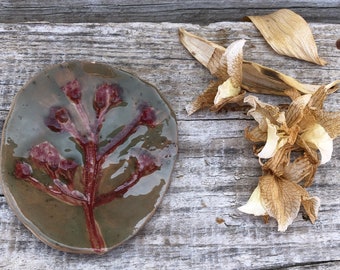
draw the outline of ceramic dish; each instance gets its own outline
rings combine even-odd
[[[177,153],[177,126],[174,114],[155,88],[149,84],[128,73],[103,64],[87,62],[71,62],[54,66],[42,72],[34,78],[17,94],[3,129],[1,156],[1,175],[4,193],[9,204],[18,217],[37,237],[50,246],[69,252],[84,253],[104,253],[134,235],[151,216],[160,202],[169,184],[171,173]]]

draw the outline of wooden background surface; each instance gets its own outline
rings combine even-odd
[[[117,248],[102,256],[69,254],[51,249],[39,241],[20,223],[9,208],[0,189],[0,269],[220,269],[340,269],[340,202],[339,198],[340,138],[335,141],[332,161],[319,168],[314,185],[307,191],[320,197],[322,203],[318,221],[313,225],[303,220],[301,213],[285,233],[277,233],[277,223],[273,220],[264,225],[262,219],[240,213],[236,208],[246,202],[254,187],[261,172],[257,160],[252,153],[251,144],[244,139],[243,130],[254,122],[243,112],[232,112],[216,114],[205,110],[188,117],[184,107],[202,91],[211,79],[210,74],[179,44],[177,31],[180,26],[225,46],[241,37],[246,39],[245,58],[279,70],[306,83],[327,83],[340,78],[340,52],[334,44],[340,38],[339,1],[274,1],[252,1],[248,3],[232,1],[174,1],[148,1],[147,5],[130,0],[120,4],[116,1],[88,1],[42,2],[32,1],[1,1],[0,6],[0,26],[1,40],[0,63],[0,122],[2,126],[15,94],[31,77],[51,64],[73,60],[87,60],[104,62],[133,73],[155,85],[172,106],[178,118],[179,134],[179,155],[173,174],[171,185],[160,207],[150,221],[136,236]],[[263,14],[281,7],[291,7],[310,21],[321,56],[329,62],[323,67],[276,55],[264,41],[252,24],[238,20],[245,15]],[[340,94],[336,93],[326,102],[327,110],[340,110]],[[285,104],[288,100],[284,98],[261,96],[262,100]],[[225,224],[216,222],[216,218],[224,218]]]

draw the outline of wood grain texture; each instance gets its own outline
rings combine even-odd
[[[271,50],[251,23],[223,22],[202,26],[192,24],[154,23],[112,23],[92,24],[42,23],[0,24],[0,31],[2,36],[0,58],[0,120],[2,126],[16,92],[35,74],[52,64],[73,60],[87,60],[104,62],[133,73],[155,85],[172,106],[177,116],[179,128],[179,153],[170,187],[160,207],[147,225],[134,237],[104,256],[68,254],[51,249],[36,239],[16,218],[5,201],[4,197],[0,195],[0,269],[198,269],[274,269],[283,267],[287,269],[334,269],[340,266],[340,220],[339,183],[340,151],[339,138],[335,142],[333,159],[318,170],[314,185],[307,191],[320,197],[322,202],[318,221],[313,225],[303,220],[301,213],[285,233],[277,233],[277,223],[272,219],[267,225],[259,218],[240,213],[236,208],[245,203],[256,185],[260,170],[257,159],[252,154],[251,144],[243,138],[243,129],[254,123],[243,111],[215,114],[205,110],[188,117],[185,111],[185,105],[201,92],[211,79],[210,74],[179,44],[177,31],[180,26],[225,46],[238,38],[246,38],[245,58],[279,70],[306,83],[327,83],[340,77],[340,50],[336,49],[335,43],[340,34],[340,24],[311,24],[321,56],[329,62],[323,67],[277,55]],[[328,110],[339,110],[340,94],[336,92],[326,103]],[[278,104],[288,102],[286,98],[261,96],[263,100]],[[224,218],[225,224],[218,224],[215,218]]]
[[[222,1],[218,0],[203,1],[185,0],[174,0],[176,1],[162,0],[158,1],[154,0],[141,1],[137,0],[127,0],[123,1],[113,0],[72,0],[60,1],[52,0],[48,1],[2,0],[0,4],[0,22],[16,22],[39,21],[62,22],[163,22],[182,22],[204,24],[221,21],[240,21],[244,16],[251,15],[261,15],[269,13],[281,8],[288,8],[300,14],[309,22],[318,22],[339,23],[340,7],[340,2],[337,0],[327,0],[323,1],[311,0],[293,0],[289,1],[285,0],[253,1],[226,0]]]

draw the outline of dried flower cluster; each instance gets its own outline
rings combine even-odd
[[[285,231],[297,215],[302,205],[312,224],[317,218],[320,202],[319,198],[309,195],[305,188],[311,185],[318,166],[327,162],[331,159],[333,148],[333,139],[340,135],[340,112],[328,112],[324,110],[323,104],[327,96],[339,88],[340,81],[335,81],[325,85],[312,85],[300,83],[295,79],[277,71],[243,59],[243,48],[245,40],[235,41],[226,48],[180,29],[179,33],[181,42],[196,59],[205,66],[216,79],[206,89],[197,99],[187,106],[187,113],[191,114],[203,108],[209,107],[212,111],[219,111],[230,103],[247,104],[251,107],[248,113],[255,119],[258,125],[245,131],[245,137],[255,143],[254,151],[262,168],[262,175],[256,188],[247,203],[238,209],[246,213],[265,217],[272,216],[278,221],[278,231]],[[323,65],[327,63],[318,56],[315,43],[311,32],[306,22],[300,16],[289,10],[280,10],[269,15],[249,17],[273,48],[278,53]],[[262,102],[254,95],[246,95],[246,91],[256,93],[282,95],[288,96],[292,100],[287,109],[282,110],[278,107]]]

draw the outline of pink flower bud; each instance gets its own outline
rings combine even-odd
[[[62,159],[59,164],[59,168],[58,173],[68,180],[72,181],[73,179],[78,166],[78,165],[75,161],[67,159]]]
[[[100,85],[97,89],[95,93],[93,105],[97,113],[97,116],[103,110],[119,104],[122,100],[120,96],[121,88],[116,84],[112,84],[110,85],[105,83],[105,84]]]
[[[33,147],[30,152],[30,156],[33,161],[38,165],[46,167],[53,171],[57,170],[61,159],[58,151],[53,145],[48,142],[43,142]]]
[[[156,116],[155,109],[153,107],[147,106],[143,106],[142,108],[140,120],[141,123],[146,125],[149,126],[154,127],[156,123]]]
[[[81,98],[81,88],[79,83],[78,80],[73,80],[65,85],[65,86],[61,88],[69,99],[73,102],[77,104],[80,102]]]
[[[45,123],[49,129],[50,127],[50,129],[55,132],[59,132],[63,130],[64,130],[63,125],[69,121],[70,119],[69,113],[68,112],[65,108],[61,107],[51,107],[50,109],[49,116],[45,119]]]
[[[24,179],[32,175],[32,169],[30,165],[24,162],[17,162],[15,166],[14,173],[15,177],[20,179]]]

